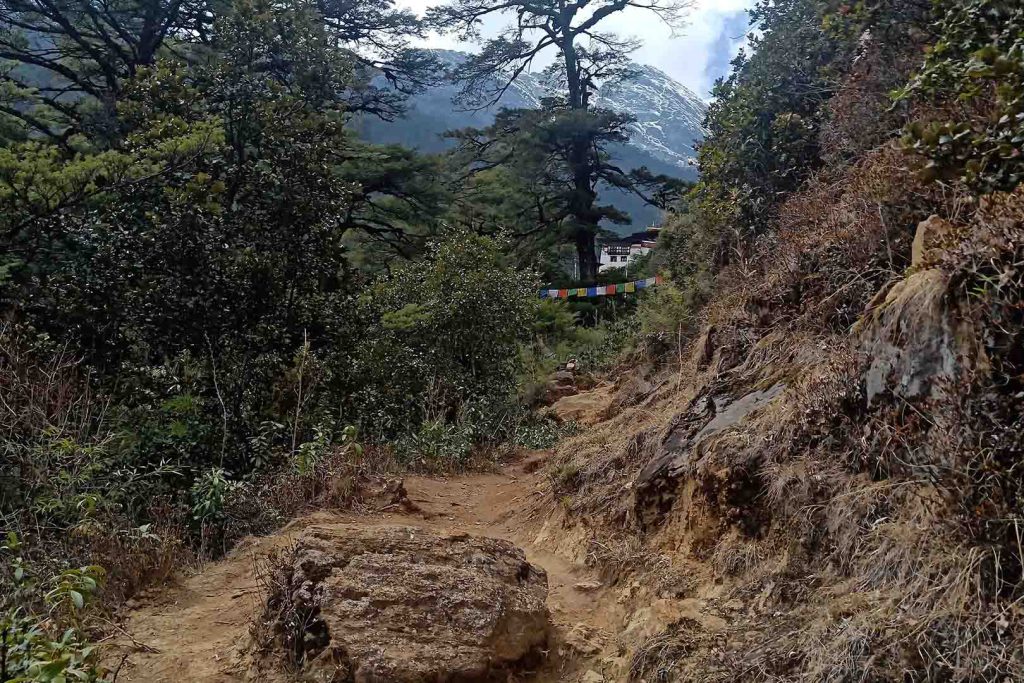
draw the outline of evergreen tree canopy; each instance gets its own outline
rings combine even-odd
[[[595,239],[603,219],[622,220],[621,214],[610,207],[597,205],[597,186],[604,181],[620,187],[630,187],[630,177],[608,164],[606,149],[608,142],[628,140],[624,127],[629,121],[609,112],[593,111],[591,98],[599,85],[631,77],[627,56],[639,46],[635,41],[619,37],[605,30],[615,16],[630,8],[647,10],[671,26],[677,26],[691,3],[687,0],[577,0],[573,2],[546,0],[457,0],[430,10],[427,20],[440,29],[454,32],[466,39],[480,38],[480,24],[486,17],[514,14],[516,19],[497,37],[486,41],[481,51],[456,69],[455,76],[464,84],[463,101],[483,106],[494,104],[546,49],[554,49],[559,56],[545,74],[565,95],[545,100],[540,116],[525,112],[512,115],[522,121],[512,127],[517,131],[528,131],[517,144],[536,142],[536,150],[530,154],[548,181],[539,201],[545,223],[557,224],[567,240],[576,246],[582,279],[593,283],[597,272]],[[490,131],[500,135],[511,117],[507,116]],[[558,206],[550,205],[556,195]]]

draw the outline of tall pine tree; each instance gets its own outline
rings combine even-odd
[[[450,4],[432,9],[427,17],[436,27],[456,33],[465,40],[481,40],[480,27],[484,19],[507,14],[515,18],[499,36],[485,41],[482,51],[457,68],[456,75],[464,85],[463,95],[466,101],[481,106],[493,105],[546,52],[554,49],[559,57],[545,73],[564,95],[544,101],[547,117],[538,146],[550,161],[561,164],[559,200],[560,208],[549,215],[558,217],[559,227],[576,247],[582,280],[593,281],[598,270],[595,243],[601,220],[622,218],[613,208],[597,205],[598,184],[606,181],[643,193],[642,185],[651,180],[648,174],[639,174],[640,185],[609,162],[604,146],[624,134],[621,123],[612,113],[593,109],[592,99],[599,86],[632,76],[628,57],[640,44],[602,30],[626,9],[648,10],[673,28],[679,25],[692,0],[453,0]],[[526,121],[528,125],[512,127],[518,131],[531,127],[536,132],[536,122]]]

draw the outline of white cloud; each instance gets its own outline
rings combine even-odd
[[[745,40],[744,31],[737,28],[743,24],[736,15],[751,7],[754,0],[696,0],[695,6],[689,16],[688,24],[673,37],[671,30],[649,12],[632,8],[617,16],[613,23],[616,34],[639,38],[643,44],[634,57],[637,61],[658,67],[700,95],[707,97],[715,78],[725,75],[728,63]],[[432,47],[470,51],[476,46],[464,44],[450,36],[432,36],[428,43]],[[430,6],[442,4],[439,0],[397,0],[398,4],[422,14]],[[497,21],[495,28],[502,25]]]

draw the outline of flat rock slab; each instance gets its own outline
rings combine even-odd
[[[273,590],[267,607],[278,645],[291,665],[303,669],[312,680],[364,683],[423,683],[496,680],[536,653],[547,641],[549,615],[546,607],[547,577],[544,571],[528,563],[522,550],[507,541],[464,535],[439,535],[413,527],[341,525],[306,529],[291,552],[280,558],[271,578]]]

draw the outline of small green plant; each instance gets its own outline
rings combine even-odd
[[[551,476],[555,489],[562,492],[574,491],[579,487],[580,483],[581,469],[576,463],[570,461],[560,464],[552,471]]]
[[[191,519],[199,526],[206,524],[219,522],[223,520],[223,513],[227,496],[238,485],[228,479],[226,472],[220,468],[213,468],[205,472],[193,485],[190,492],[191,500]]]
[[[313,440],[302,443],[298,448],[293,459],[293,468],[299,475],[306,475],[312,472],[317,462],[321,459],[331,446],[331,437],[329,431],[318,425],[314,430],[315,436]]]
[[[95,646],[90,644],[80,630],[80,614],[94,597],[102,584],[105,573],[101,567],[92,566],[66,570],[48,581],[40,582],[20,554],[23,545],[15,532],[9,532],[0,550],[6,557],[6,573],[12,584],[7,592],[14,605],[6,604],[0,615],[0,681],[7,683],[64,683],[68,681],[100,681],[104,673],[97,660]],[[34,614],[29,611],[33,604],[46,605],[47,612]],[[40,596],[42,586],[49,588]],[[60,624],[70,624],[66,629]]]
[[[318,463],[330,452],[335,449],[339,449],[358,458],[363,454],[363,447],[357,440],[358,429],[352,424],[343,429],[339,437],[335,439],[327,428],[323,426],[314,427],[314,439],[301,444],[295,454],[292,465],[295,472],[300,475],[305,476],[313,473]]]
[[[255,434],[248,438],[249,455],[249,461],[253,470],[260,470],[269,466],[273,458],[275,443],[279,440],[286,426],[278,421],[266,420],[260,423]]]
[[[363,446],[357,441],[358,431],[355,425],[348,425],[342,431],[340,442],[341,446],[348,450],[357,457],[362,456],[364,451]]]
[[[103,568],[95,565],[65,570],[51,580],[51,588],[44,595],[45,602],[52,610],[63,614],[73,621],[77,620],[78,613],[85,609],[86,604],[97,592],[105,575]]]

